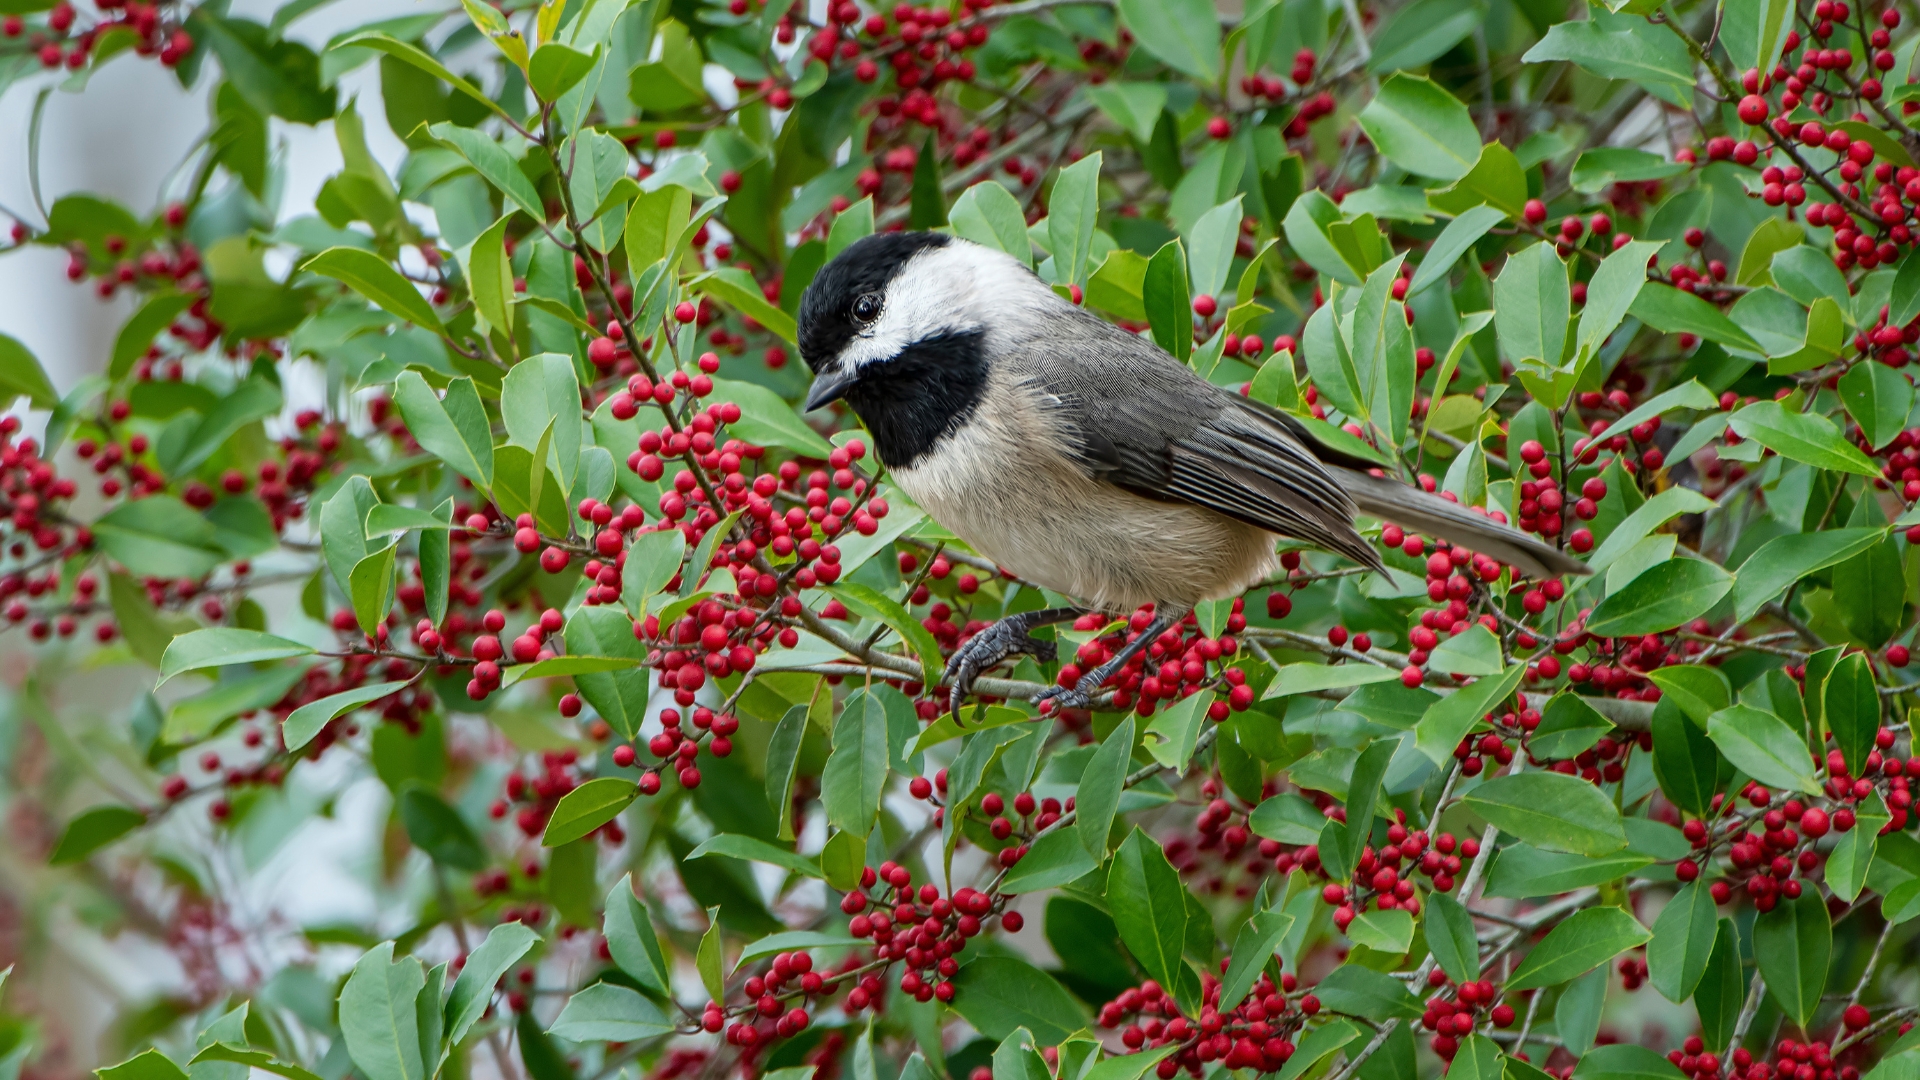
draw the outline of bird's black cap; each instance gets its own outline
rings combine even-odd
[[[951,240],[946,234],[922,231],[874,234],[854,242],[820,270],[803,295],[799,308],[798,343],[802,358],[815,373],[838,354],[858,331],[851,312],[854,300],[865,293],[883,293],[888,283],[914,255],[930,247],[943,247]]]

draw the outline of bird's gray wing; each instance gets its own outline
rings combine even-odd
[[[1348,556],[1366,566],[1380,567],[1379,556],[1351,524],[1356,510],[1345,489],[1277,413],[1254,405],[1205,381],[1151,343],[1087,315],[1064,352],[1055,338],[1044,356],[1030,349],[1014,349],[1024,362],[1025,376],[1052,398],[1072,456],[1096,478],[1148,499],[1197,505],[1235,519]]]

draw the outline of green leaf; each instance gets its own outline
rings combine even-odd
[[[638,195],[631,205],[624,232],[623,241],[630,265],[643,271],[667,258],[678,249],[679,242],[691,223],[693,194],[683,186],[670,184]]]
[[[383,259],[369,251],[353,247],[336,246],[314,256],[301,265],[300,269],[338,280],[391,314],[436,333],[444,333],[444,328],[427,299],[421,295],[417,288]]]
[[[1505,668],[1499,640],[1481,624],[1474,623],[1464,632],[1444,640],[1430,652],[1430,665],[1435,670],[1455,675],[1480,676],[1492,676],[1501,674]]]
[[[1367,60],[1368,70],[1382,74],[1407,69],[1419,68],[1439,58],[1480,26],[1488,11],[1484,3],[1460,3],[1455,0],[1419,0],[1393,14],[1391,21],[1371,39],[1372,54]]]
[[[1542,241],[1510,257],[1494,284],[1495,325],[1502,353],[1516,363],[1531,359],[1552,368],[1559,366],[1564,351],[1570,315],[1570,295],[1566,267],[1551,245]]]
[[[1343,842],[1342,866],[1356,866],[1371,834],[1382,781],[1400,744],[1397,740],[1379,739],[1368,744],[1361,752],[1352,769],[1346,794],[1347,821],[1339,829]]]
[[[1770,540],[1740,564],[1734,591],[1735,619],[1743,623],[1752,618],[1766,604],[1777,598],[1785,589],[1811,574],[1846,561],[1874,547],[1887,537],[1886,530],[1879,528],[1850,528],[1790,533]]]
[[[1626,847],[1627,839],[1619,813],[1601,789],[1576,777],[1546,770],[1502,775],[1471,790],[1462,798],[1465,805],[1490,823],[1532,845],[1549,850],[1591,856],[1605,855]]]
[[[844,581],[825,590],[857,616],[878,620],[897,633],[917,654],[922,666],[924,686],[937,686],[943,668],[942,657],[938,643],[922,624],[893,599],[864,584],[851,581]]]
[[[16,397],[25,396],[34,407],[52,409],[59,403],[59,396],[52,386],[38,360],[24,344],[6,334],[0,334],[0,394],[9,403]]]
[[[1183,770],[1192,757],[1205,719],[1205,712],[1214,697],[1210,692],[1202,691],[1185,698],[1161,711],[1148,725],[1143,745],[1154,759],[1169,769]]]
[[[1244,999],[1294,923],[1294,916],[1280,911],[1269,910],[1255,913],[1236,934],[1226,975],[1221,987],[1218,1008],[1230,1011]]]
[[[707,855],[720,855],[777,866],[808,877],[820,878],[822,874],[820,866],[812,859],[763,840],[738,834],[719,834],[702,843],[685,857],[689,860]]]
[[[246,380],[222,397],[198,425],[176,456],[162,462],[170,474],[183,475],[192,472],[214,455],[247,425],[278,414],[284,405],[282,395],[276,384],[258,377]]]
[[[858,201],[836,216],[828,231],[826,256],[829,261],[857,240],[872,234],[875,230],[872,196],[868,196]]]
[[[825,457],[832,453],[833,446],[797,416],[793,408],[774,391],[754,383],[715,379],[713,392],[706,400],[716,403],[730,401],[740,405],[742,418],[728,425],[729,432],[756,445],[787,448],[808,457]]]
[[[646,714],[650,690],[650,673],[642,665],[646,651],[632,634],[632,619],[620,611],[603,607],[581,607],[566,621],[565,642],[569,655],[602,656],[630,660],[634,666],[626,670],[598,673],[577,673],[573,679],[580,696],[625,739],[635,739]]]
[[[244,1049],[227,1043],[217,1042],[206,1045],[198,1051],[190,1062],[190,1067],[205,1062],[225,1062],[260,1070],[292,1080],[321,1080],[316,1074],[299,1066],[275,1060],[272,1055],[264,1051]],[[224,1025],[230,1018],[238,1020],[243,1027],[246,1021],[239,1014],[239,1009],[218,1021],[216,1026]],[[202,1039],[214,1036],[212,1027],[202,1033]]]
[[[858,940],[846,935],[825,933],[813,931],[790,931],[771,934],[754,941],[743,948],[736,962],[736,970],[762,957],[788,951],[822,948],[843,948],[858,945]]]
[[[1256,835],[1285,844],[1316,844],[1328,820],[1324,813],[1299,794],[1283,793],[1263,799],[1249,815],[1248,826]]]
[[[319,520],[322,554],[331,575],[341,591],[352,597],[352,571],[369,553],[379,549],[369,543],[364,523],[378,507],[378,496],[365,476],[349,478],[321,508]]]
[[[564,795],[554,809],[542,839],[542,846],[555,847],[583,838],[615,818],[639,794],[636,785],[630,781],[615,777],[600,777],[586,782]]]
[[[1541,942],[1534,946],[1506,984],[1509,992],[1555,985],[1578,976],[1610,960],[1620,953],[1648,942],[1652,935],[1631,915],[1617,907],[1603,906],[1578,911],[1555,926]]]
[[[332,43],[330,51],[357,47],[371,49],[391,56],[438,78],[506,120],[513,121],[513,117],[482,90],[454,73],[419,47],[377,31],[364,31]],[[435,138],[445,138],[438,131],[434,131]],[[536,215],[537,219],[544,219],[544,213]],[[453,125],[435,125],[449,127]]]
[[[1353,312],[1349,345],[1363,415],[1385,434],[1386,441],[1397,446],[1405,441],[1417,371],[1411,329],[1406,322],[1404,305],[1391,297],[1402,259],[1397,256],[1381,264],[1368,277]]]
[[[1685,46],[1672,34],[1605,31],[1596,21],[1569,21],[1552,24],[1545,36],[1521,58],[1527,63],[1568,60],[1603,79],[1634,81],[1668,102],[1684,107],[1693,88],[1694,66]]]
[[[1392,668],[1368,664],[1352,663],[1333,665],[1310,662],[1302,662],[1277,666],[1274,676],[1263,696],[1263,700],[1358,687],[1397,680],[1400,674]]]
[[[766,773],[766,794],[768,805],[774,808],[779,821],[778,837],[791,841],[794,837],[791,793],[808,719],[809,705],[799,704],[789,708],[775,726],[768,743]]]
[[[592,53],[584,53],[557,42],[549,42],[540,46],[529,59],[527,76],[528,86],[542,102],[554,102],[585,78],[598,59],[598,50]]]
[[[1408,172],[1441,180],[1457,180],[1467,175],[1481,156],[1479,133],[1465,104],[1426,77],[1395,73],[1382,83],[1377,94],[1358,116],[1358,123],[1385,157]]]
[[[1839,399],[1847,405],[1847,412],[1876,451],[1881,449],[1907,426],[1907,416],[1914,403],[1914,388],[1907,378],[1883,363],[1855,363],[1839,380]]]
[[[1120,20],[1133,34],[1142,49],[1181,73],[1207,84],[1218,82],[1221,71],[1221,31],[1218,14],[1207,0],[1119,0]]]
[[[1354,943],[1379,953],[1391,956],[1405,953],[1410,949],[1414,930],[1414,923],[1411,914],[1401,910],[1369,912],[1358,917],[1350,924],[1347,934]]]
[[[602,981],[584,988],[573,995],[548,1030],[549,1034],[574,1042],[638,1042],[671,1033],[676,1027],[655,1004],[630,988]]]
[[[535,459],[556,473],[562,487],[571,490],[575,483],[582,445],[581,390],[571,357],[555,353],[543,353],[524,359],[509,371],[502,385],[500,411],[511,443],[535,452]],[[540,454],[542,438],[549,440],[550,453]]]
[[[1136,827],[1114,853],[1105,898],[1123,943],[1144,971],[1179,999],[1184,992],[1198,992],[1198,979],[1182,958],[1188,918],[1187,891],[1159,844]]]
[[[314,654],[316,650],[310,646],[258,631],[224,627],[197,630],[177,637],[168,645],[160,666],[161,684],[182,673],[239,664],[247,664]]]
[[[696,277],[687,281],[687,287],[704,293],[749,317],[777,336],[790,343],[796,342],[797,329],[793,317],[767,300],[758,285],[746,271],[736,268],[723,268]]]
[[[669,993],[668,968],[648,911],[634,894],[632,875],[628,873],[608,893],[605,908],[605,934],[611,956],[620,969],[657,997],[664,997]]]
[[[1144,147],[1152,142],[1154,129],[1168,101],[1167,84],[1155,82],[1110,81],[1085,87],[1086,95],[1106,116]]]
[[[492,928],[484,941],[470,952],[451,989],[445,1008],[445,1028],[449,1045],[458,1045],[484,1013],[491,1000],[497,983],[540,939],[539,933],[519,923],[503,923]]]
[[[1676,409],[1711,410],[1717,408],[1718,398],[1696,380],[1689,380],[1660,394],[1631,410],[1594,437],[1595,441],[1603,441],[1626,432],[1643,422]],[[1584,349],[1589,341],[1586,331],[1588,323],[1596,317],[1595,292],[1599,284],[1599,274],[1604,273],[1615,258],[1634,247],[1630,245],[1615,253],[1595,276],[1594,282],[1590,283],[1588,304],[1583,312],[1581,340]],[[1640,283],[1644,284],[1644,257],[1635,268]],[[1622,316],[1631,302],[1630,298],[1618,305]],[[1590,342],[1596,352],[1605,335]],[[1643,250],[1642,255],[1651,254]]]
[[[1748,979],[1743,969],[1737,933],[1732,919],[1721,918],[1705,975],[1696,990],[1693,1001],[1701,1021],[1702,1037],[1717,1046],[1727,1046],[1748,989]]]
[[[1075,831],[1084,849],[1098,860],[1105,861],[1111,829],[1122,796],[1125,778],[1130,769],[1136,730],[1132,716],[1127,716],[1112,730],[1088,760],[1077,790]]]
[[[1819,468],[1873,477],[1879,477],[1879,470],[1867,456],[1843,438],[1838,428],[1824,416],[1787,410],[1780,402],[1769,400],[1749,405],[1733,413],[1729,423],[1742,438],[1750,438],[1784,457]]]
[[[1657,282],[1647,282],[1630,307],[1630,313],[1644,323],[1664,333],[1687,333],[1737,349],[1754,353],[1764,353],[1763,348],[1747,332],[1708,302],[1694,295]]]
[[[495,330],[510,336],[513,328],[513,305],[516,298],[513,271],[504,246],[505,232],[512,215],[503,215],[469,244],[455,252],[466,279],[482,335]]]
[[[1862,776],[1868,754],[1873,751],[1882,716],[1881,699],[1866,654],[1856,652],[1843,657],[1828,675],[1821,693],[1825,723],[1832,734],[1835,746],[1842,752],[1849,773],[1854,776]]]
[[[1662,691],[1663,700],[1670,700],[1692,720],[1703,727],[1711,714],[1732,704],[1732,690],[1726,677],[1717,668],[1681,665],[1650,672],[1649,677]]]
[[[1716,507],[1715,501],[1688,488],[1676,486],[1663,491],[1648,499],[1616,526],[1613,531],[1587,561],[1596,574],[1604,572],[1619,557],[1672,518],[1689,513],[1703,513]]]
[[[1148,262],[1142,284],[1142,301],[1155,342],[1162,348],[1184,362],[1191,353],[1193,332],[1188,277],[1183,244],[1177,239],[1163,245]]]
[[[429,1080],[423,1057],[416,1006],[417,996],[427,983],[420,961],[410,956],[394,960],[394,943],[387,941],[365,954],[355,966],[339,995],[339,1022],[351,1060],[367,1080]]]
[[[1361,1037],[1361,1030],[1356,1026],[1343,1020],[1333,1020],[1310,1030],[1300,1042],[1294,1054],[1276,1075],[1276,1080],[1297,1080],[1336,1052]]]
[[[1417,1019],[1422,1011],[1420,1003],[1401,982],[1389,975],[1349,962],[1338,967],[1313,988],[1325,1009],[1360,1017],[1380,1023],[1396,1017],[1405,1020]]]
[[[175,319],[193,305],[194,297],[168,291],[155,294],[124,324],[116,337],[108,370],[108,377],[116,381],[131,373],[136,362],[144,355],[157,335],[171,326]],[[0,340],[0,356],[7,352],[9,339]],[[8,362],[11,366],[18,367],[18,360]]]
[[[1424,255],[1407,290],[1408,298],[1417,295],[1433,284],[1445,281],[1456,263],[1491,229],[1506,218],[1501,210],[1482,204],[1467,209],[1448,223]],[[1589,306],[1593,296],[1589,291]]]
[[[724,1001],[724,979],[720,916],[720,907],[712,906],[705,909],[709,926],[699,940],[695,955],[695,964],[703,986],[708,992],[711,1001]]]
[[[1807,890],[1797,899],[1782,898],[1772,910],[1758,915],[1753,928],[1753,953],[1769,995],[1791,1019],[1804,1028],[1818,1008],[1828,981],[1832,944],[1832,927],[1825,901],[1818,890]]]
[[[932,229],[948,225],[947,208],[942,186],[940,158],[934,137],[930,132],[921,147],[913,170],[909,194],[909,227],[915,229]]]
[[[1832,600],[1847,631],[1855,640],[1877,649],[1906,626],[1905,605],[1906,587],[1900,558],[1893,540],[1884,540],[1836,566],[1832,573]]]
[[[1344,284],[1358,286],[1372,267],[1355,242],[1355,231],[1335,203],[1317,188],[1303,193],[1290,207],[1283,221],[1283,229],[1289,245],[1297,255],[1315,269]]]
[[[1814,775],[1814,765],[1802,736],[1774,714],[1748,705],[1736,705],[1713,714],[1708,723],[1708,736],[1727,759],[1757,782],[1772,788],[1818,794],[1819,787]]]
[[[568,655],[509,666],[502,684],[509,687],[527,679],[561,677],[623,671],[628,671],[640,665],[636,661],[623,657],[609,657]]]
[[[1635,183],[1662,180],[1687,172],[1686,163],[1670,161],[1656,154],[1640,149],[1621,147],[1597,147],[1585,151],[1577,158],[1570,172],[1570,184],[1577,191],[1589,194],[1600,192],[1616,183]],[[1643,258],[1641,264],[1643,281],[1645,262]],[[1657,251],[1663,245],[1655,244],[1652,249]]]
[[[1075,831],[1065,828],[1055,828],[1038,837],[1002,882],[1001,890],[1013,894],[1027,893],[1061,886],[1077,880],[1099,869],[1100,858],[1086,851]]]
[[[48,858],[50,865],[66,865],[80,861],[147,822],[146,815],[138,810],[116,805],[104,805],[88,809],[69,822]]]
[[[390,544],[358,560],[350,574],[350,592],[354,614],[362,631],[371,637],[384,622],[392,607],[394,591],[394,570],[397,545]]]
[[[161,740],[172,745],[187,745],[210,737],[221,729],[226,722],[244,713],[269,706],[281,700],[304,675],[300,665],[280,665],[261,671],[245,671],[223,679],[206,692],[174,703],[161,730]]]
[[[333,694],[301,706],[288,715],[282,727],[282,737],[289,752],[298,751],[307,745],[327,724],[339,716],[397,692],[410,684],[405,681],[384,681]]]
[[[1485,715],[1516,690],[1525,674],[1525,665],[1511,665],[1501,676],[1483,678],[1430,704],[1415,728],[1417,748],[1436,764],[1443,765],[1452,760],[1453,753],[1460,741]]]
[[[1677,1004],[1690,999],[1705,973],[1718,931],[1717,909],[1705,882],[1696,881],[1683,886],[1667,904],[1655,922],[1646,955],[1651,981],[1660,994]]]
[[[268,33],[267,27],[253,22],[216,16],[213,12],[197,9],[187,23],[196,38],[207,43],[219,57],[223,73],[256,112],[303,124],[317,124],[335,116],[336,89],[322,85],[319,58],[304,44]]]
[[[1049,240],[1054,256],[1056,283],[1085,285],[1099,202],[1098,189],[1102,155],[1096,152],[1059,171],[1050,195],[1047,223]],[[1143,0],[1149,4],[1177,2],[1179,0]]]
[[[1481,968],[1477,941],[1471,913],[1456,899],[1448,894],[1435,892],[1427,897],[1426,940],[1436,962],[1455,982],[1464,982],[1478,978]]]
[[[1717,565],[1698,558],[1676,557],[1646,570],[1594,607],[1586,625],[1589,632],[1606,637],[1627,637],[1669,631],[1707,613],[1734,588],[1734,577]]]
[[[1204,295],[1218,299],[1226,306],[1225,289],[1236,252],[1240,224],[1246,216],[1241,207],[1243,196],[1235,195],[1231,200],[1215,206],[1199,217],[1185,237],[1190,249],[1189,270],[1192,290],[1196,296]]]
[[[1664,1056],[1646,1047],[1635,1044],[1612,1044],[1604,1046],[1591,1047],[1581,1056],[1573,1075],[1580,1080],[1684,1080],[1684,1075]],[[1599,1011],[1595,1008],[1596,1025]],[[1604,979],[1599,984],[1604,991]]]
[[[1653,771],[1663,793],[1678,807],[1696,815],[1705,815],[1711,807],[1718,781],[1720,754],[1706,733],[1707,723],[1687,718],[1680,706],[1663,699],[1656,707],[1652,718],[1653,752]]]
[[[439,864],[471,872],[483,870],[487,864],[487,852],[470,827],[455,809],[435,793],[416,783],[407,785],[401,792],[398,802],[399,816],[410,841]]]
[[[132,1059],[113,1066],[96,1070],[95,1074],[102,1080],[187,1080],[188,1073],[158,1051],[150,1048]]]
[[[454,379],[448,384],[444,401],[416,371],[405,371],[394,382],[394,400],[413,437],[425,449],[482,490],[490,490],[493,483],[493,443],[491,426],[471,378]]]
[[[648,600],[663,591],[676,575],[680,574],[686,551],[685,536],[677,529],[668,528],[636,535],[627,550],[626,562],[621,572],[622,584],[620,599],[635,620],[645,617]]]
[[[444,122],[431,125],[428,130],[432,137],[450,147],[470,164],[478,174],[533,220],[544,221],[546,216],[544,205],[532,183],[511,154],[490,136],[472,129]]]
[[[833,728],[831,752],[821,776],[821,799],[831,826],[858,836],[868,835],[878,813],[889,772],[888,724],[884,706],[878,697],[864,691],[849,696]]]
[[[1023,211],[1017,198],[997,180],[982,180],[966,189],[956,200],[948,215],[955,235],[1014,256],[1025,265],[1032,266],[1033,245],[1027,234]],[[1127,83],[1088,88],[1090,92],[1157,84]]]
[[[1824,878],[1830,892],[1843,901],[1853,903],[1863,890],[1877,852],[1879,831],[1889,823],[1890,815],[1877,795],[1856,805],[1857,820],[1855,827],[1841,837],[1829,854],[1824,870]],[[1890,913],[1898,911],[1889,894],[1882,901],[1883,911]]]
[[[1019,1028],[1026,1027],[1040,1046],[1056,1045],[1086,1025],[1086,1016],[1070,994],[1050,976],[1022,960],[1009,956],[984,954],[965,964],[953,979],[956,991],[952,1007],[986,1038],[1000,1040]]]
[[[150,495],[144,498],[123,502],[94,522],[93,530],[98,544],[118,563],[136,576],[161,578],[204,577],[229,558],[218,543],[218,533],[211,522],[171,495]]]

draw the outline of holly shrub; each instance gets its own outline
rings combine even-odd
[[[1206,1076],[1908,1080],[1920,1074],[1920,867],[1909,668],[1920,591],[1920,427],[1911,427],[1920,309],[1915,6],[1874,0],[1622,0],[1582,10],[1549,0],[1115,0],[976,0],[886,8],[858,0],[553,0],[403,12],[321,44],[302,43],[303,0],[251,22],[220,2],[3,0],[0,86],[80,94],[98,64],[158,62],[204,94],[212,115],[148,213],[75,191],[14,215],[11,245],[60,248],[75,287],[138,302],[98,373],[60,395],[26,347],[0,335],[0,385],[24,404],[0,424],[4,623],[24,633],[6,751],[14,974],[0,1072],[129,1080],[701,1077],[1132,1080]],[[1057,631],[1061,660],[996,670],[956,717],[939,682],[949,654],[1000,615],[1066,603],[985,561],[896,490],[851,416],[804,413],[794,312],[821,265],[865,234],[942,228],[1018,258],[1063,295],[1153,340],[1216,384],[1291,412],[1328,444],[1582,556],[1591,576],[1530,582],[1488,557],[1373,521],[1385,576],[1285,541],[1279,576],[1198,610],[1102,687],[1092,712],[1032,707],[1146,628],[1151,611],[1092,613]],[[357,792],[371,914],[355,925],[301,926],[260,891],[313,841],[305,826]],[[79,932],[175,955],[185,977],[160,1001],[120,993],[98,1046],[38,990]],[[278,214],[285,125],[331,125],[340,156],[308,215]],[[153,692],[103,712],[75,691],[93,670],[147,665]],[[396,170],[370,153],[367,126],[384,122],[406,149]],[[378,71],[378,105],[335,86],[357,68]]]

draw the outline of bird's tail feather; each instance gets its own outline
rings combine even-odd
[[[1330,467],[1362,513],[1454,543],[1512,566],[1533,578],[1548,578],[1591,573],[1589,566],[1539,540],[1447,500],[1395,480],[1353,469]]]

